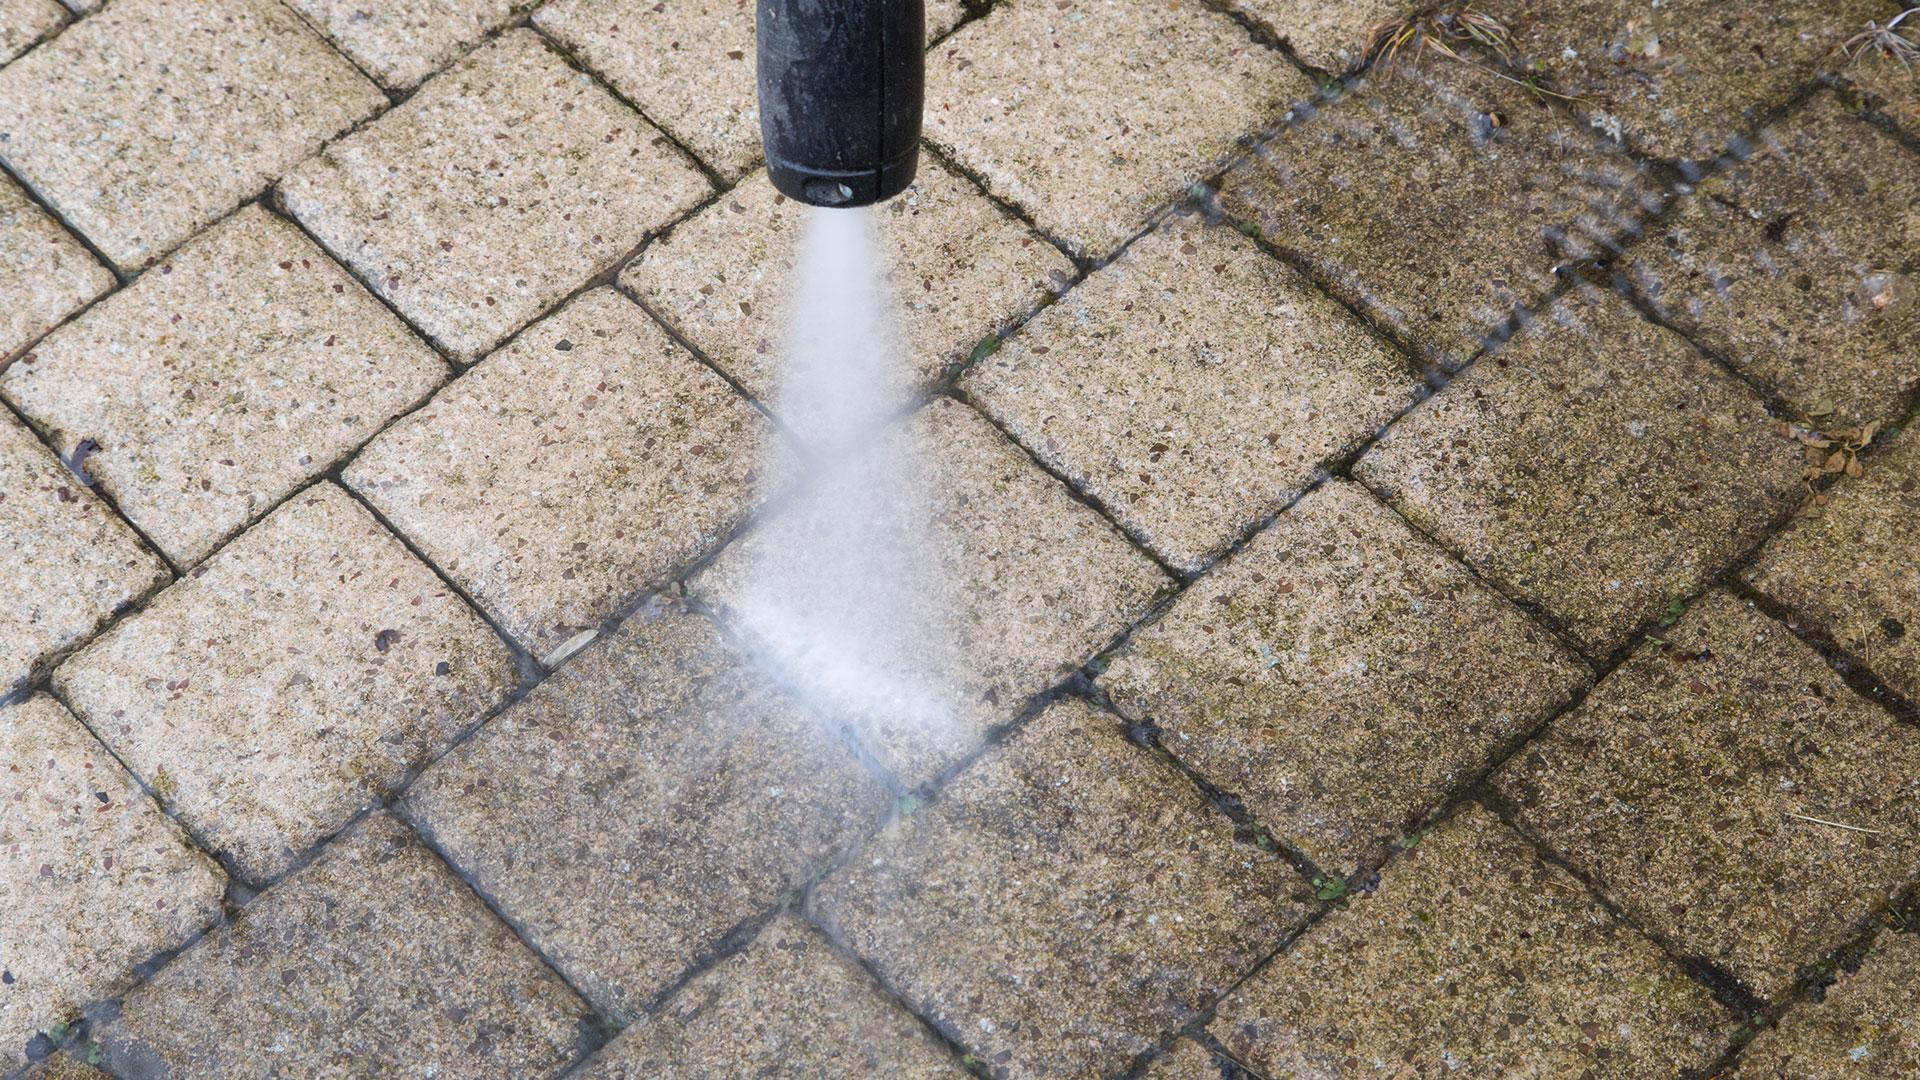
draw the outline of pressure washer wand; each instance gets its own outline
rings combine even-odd
[[[856,207],[879,202],[903,191],[915,176],[922,112],[925,36],[922,0],[757,0],[757,73],[761,131],[771,179],[781,194],[815,206]]]

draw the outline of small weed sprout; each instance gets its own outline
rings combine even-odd
[[[1421,54],[1429,53],[1488,73],[1526,88],[1532,93],[1571,101],[1573,97],[1545,88],[1539,79],[1544,72],[1538,63],[1521,78],[1481,62],[1461,51],[1461,47],[1476,47],[1494,56],[1502,67],[1514,68],[1519,50],[1511,30],[1498,19],[1472,7],[1425,6],[1374,26],[1365,47],[1365,60],[1377,72],[1390,75],[1402,61],[1416,65]]]
[[[1920,6],[1905,10],[1885,23],[1869,20],[1862,31],[1842,44],[1840,50],[1852,65],[1858,65],[1868,56],[1878,60],[1893,59],[1909,75],[1914,74],[1916,65],[1920,63],[1920,42],[1916,42],[1903,27],[1903,23],[1920,11]],[[1915,24],[1920,27],[1920,19],[1915,19]]]

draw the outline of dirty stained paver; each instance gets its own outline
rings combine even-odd
[[[1369,34],[1408,7],[1388,0],[932,0],[920,175],[872,220],[900,331],[881,387],[816,415],[783,356],[806,209],[774,192],[759,159],[752,0],[0,0],[0,550],[0,1075],[12,1080],[283,1075],[638,1078],[723,1075],[1242,1078],[1319,1075],[1789,1078],[1915,1073],[1920,569],[1908,542],[1920,481],[1920,77],[1838,47],[1900,11],[1894,0],[1491,0],[1415,13],[1441,42],[1368,69]],[[914,572],[871,659],[915,714],[845,698],[783,631],[885,566]]]

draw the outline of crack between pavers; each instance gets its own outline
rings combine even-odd
[[[1020,721],[1017,720],[1004,726],[997,732],[990,735],[987,741],[982,744],[978,749],[975,754],[964,762],[958,764],[953,768],[949,770],[940,778],[935,782],[943,784],[946,781],[951,779],[953,775],[957,775],[966,765],[971,763],[972,760],[976,760],[981,755],[990,750],[993,745],[997,745],[999,741],[1003,741],[1018,725]],[[1174,596],[1177,596],[1179,592],[1184,591],[1184,585],[1191,582],[1184,582],[1181,587],[1176,589],[1174,593],[1165,598],[1158,606],[1163,610],[1165,605],[1170,604]],[[529,326],[532,322],[536,322],[543,318],[544,318],[551,314],[553,310],[558,310],[559,306],[564,306],[564,300],[561,305],[556,305],[552,308],[540,315],[529,321]],[[1082,272],[1079,279],[1084,280],[1086,273],[1085,274],[1086,267],[1082,267],[1083,259],[1075,258],[1074,260],[1076,267],[1081,268]],[[972,181],[984,191],[986,190],[984,184],[978,177],[968,176],[968,179]],[[624,265],[624,261],[615,264],[611,269],[611,274],[617,277],[618,272]],[[1130,633],[1132,628],[1130,627],[1129,629],[1121,632],[1120,634],[1116,635],[1116,646],[1120,640],[1124,640],[1125,637]],[[709,561],[713,555],[717,554],[720,549],[726,545],[722,545],[718,546],[712,551],[706,554],[705,559]],[[104,264],[115,270],[117,276],[119,272],[118,269],[114,266],[110,260],[106,260],[102,259],[103,264]],[[687,218],[692,216],[692,214],[698,211],[699,207],[697,207],[692,211],[690,211],[679,219],[679,221],[683,221]],[[370,122],[375,118],[371,117],[366,120],[364,120],[359,124],[357,124],[353,130],[358,130],[359,127],[365,124]],[[1309,921],[1305,925],[1309,927],[1316,921],[1319,916],[1310,916]],[[1536,735],[1539,730],[1543,730],[1547,723],[1551,723],[1552,719],[1548,720],[1535,729]],[[1245,540],[1251,538],[1251,536],[1259,530],[1257,529],[1252,532],[1250,532],[1242,539],[1241,543],[1244,544]],[[81,235],[75,230],[71,230],[71,226],[69,225],[62,219],[61,223],[65,226],[76,235]],[[1355,451],[1351,456],[1357,458],[1360,452],[1364,452],[1364,446]],[[1149,230],[1153,227],[1150,225],[1147,230],[1142,230],[1142,232],[1135,234],[1134,239],[1137,239],[1139,235],[1144,235],[1146,231],[1151,231]],[[503,711],[505,707],[510,707],[513,702],[509,701],[501,707],[501,710],[497,710],[494,715],[497,715],[497,711]],[[1005,204],[1003,201],[1001,204],[1003,209],[1006,209],[1012,212],[1011,208],[1011,204]],[[1295,934],[1291,940],[1297,940],[1299,934],[1305,932],[1305,927],[1303,927],[1302,930]],[[491,39],[491,36],[496,36],[499,32],[512,27],[503,27],[499,30],[495,31],[493,35],[490,35],[489,40]],[[1275,950],[1275,951],[1272,955],[1277,955],[1284,950],[1285,946],[1284,945],[1280,948]],[[317,845],[314,850],[316,854],[320,848],[325,846],[324,840],[321,844]],[[1227,992],[1220,995],[1220,999],[1224,999],[1227,995],[1232,992],[1230,988]],[[1372,320],[1363,318],[1362,321],[1372,327]],[[1513,751],[1517,753],[1520,748],[1526,743],[1523,739],[1521,746],[1516,746]],[[656,314],[649,310],[649,315],[655,317],[656,321],[661,321]],[[1083,676],[1083,671],[1075,673],[1074,678],[1078,678]],[[422,561],[427,563],[430,567],[435,565],[429,560],[423,559]],[[25,189],[32,193],[32,189],[26,185],[22,184],[21,186]],[[453,365],[455,372],[461,369],[462,365],[457,365]],[[481,725],[476,725],[474,730],[477,731],[479,726],[483,726],[486,722],[484,719],[480,724]],[[353,133],[350,131],[338,137],[339,138],[343,138]],[[95,634],[96,639],[98,637],[98,633],[104,633],[106,628],[104,626],[99,632]],[[718,199],[719,195],[724,193],[724,191],[715,193],[714,199]],[[1109,648],[1105,650],[1102,650],[1102,653],[1109,652],[1114,647],[1109,645]],[[744,395],[747,400],[751,401],[755,400],[749,395]],[[956,168],[955,172],[961,172],[963,176],[967,174],[962,170]],[[388,527],[390,531],[394,531],[396,535],[400,535],[397,530],[392,530],[390,524]],[[1203,575],[1206,571],[1204,570],[1198,574],[1194,575],[1197,580],[1198,575],[1199,576]],[[107,295],[112,295],[119,290],[115,289],[117,290],[110,291]],[[422,766],[422,771],[424,771],[424,768],[431,764],[430,762]],[[1036,696],[1036,700],[1040,697],[1046,696],[1045,692],[1042,693],[1044,694]],[[376,297],[380,294],[370,289],[368,291],[373,292]],[[1491,772],[1491,768],[1497,768],[1499,763],[1497,763],[1488,770]],[[1164,210],[1160,212],[1159,211],[1157,216],[1162,215],[1166,212]],[[105,299],[104,295],[103,297],[96,299],[96,304],[100,300]],[[1023,713],[1032,709],[1034,707],[1030,705],[1028,710],[1023,710]],[[989,197],[993,197],[991,192],[989,190],[987,193]],[[1030,318],[1033,312],[1029,312],[1026,318]],[[1016,218],[1020,218],[1022,216],[1017,213],[1015,213]],[[1111,261],[1111,257],[1107,260],[1104,260],[1101,265],[1104,265],[1104,261]],[[1276,520],[1279,514],[1277,513],[1273,516]],[[758,515],[749,515],[749,519],[750,519]],[[641,247],[644,247],[646,241],[643,241]],[[853,845],[856,849],[862,845]],[[1017,440],[1015,440],[1015,445],[1020,445]],[[82,643],[82,646],[76,646],[76,648],[83,647],[85,643]],[[273,186],[271,184],[268,190],[272,190]],[[1314,283],[1318,286],[1321,284],[1317,281]],[[1051,241],[1051,237],[1049,242],[1055,242],[1058,247],[1057,241]],[[1146,553],[1152,558],[1150,551]],[[1025,222],[1031,227],[1031,222]],[[1036,227],[1035,232],[1041,232]],[[324,245],[321,245],[324,251],[326,250]],[[1119,252],[1117,250],[1114,256],[1117,256]],[[1072,258],[1073,257],[1070,252],[1068,257]],[[406,324],[411,328],[411,322]],[[1268,961],[1263,961],[1261,967]],[[438,573],[438,569],[439,568],[435,567],[436,573]],[[130,769],[129,771],[129,775],[133,775]],[[1123,245],[1121,250],[1124,250],[1125,245]],[[1128,241],[1129,245],[1132,241],[1131,239]],[[1060,295],[1064,295],[1064,289]],[[1601,677],[1603,680],[1605,676],[1604,674]],[[634,111],[638,112],[641,111],[637,109]],[[670,228],[673,226],[670,225],[666,228]],[[1041,235],[1046,236],[1042,231]],[[1043,304],[1039,307],[1043,307],[1046,305]],[[1388,861],[1391,862],[1391,855]],[[1267,959],[1270,961],[1271,960],[1271,956]],[[636,248],[636,253],[640,249]],[[1034,310],[1038,311],[1038,306]],[[430,398],[432,396],[431,394],[427,396]],[[1285,512],[1283,507],[1281,512]],[[155,591],[156,592],[160,591],[157,588]],[[666,129],[660,129],[664,132]],[[399,793],[396,793],[396,799]],[[1626,925],[1632,925],[1630,922]],[[507,640],[512,641],[509,637]],[[678,224],[677,220],[674,224]],[[1024,322],[1024,318],[1020,321]],[[551,43],[550,38],[548,43]],[[455,63],[459,62],[456,59]],[[662,232],[666,231],[663,228]],[[1299,269],[1299,266],[1294,268]],[[1397,337],[1392,339],[1397,340]],[[166,586],[161,586],[162,589]],[[583,289],[579,291],[584,291],[584,287]],[[646,306],[642,304],[643,308]],[[1249,975],[1253,973],[1250,971]],[[1258,966],[1254,969],[1257,970]],[[423,80],[423,83],[427,80]],[[653,125],[657,127],[659,125]],[[1336,296],[1335,299],[1339,299]],[[671,333],[671,328],[669,328],[669,329]],[[398,420],[398,417],[394,418]],[[1297,501],[1297,497],[1296,499],[1293,501]],[[477,605],[475,605],[477,611]],[[1151,616],[1156,618],[1157,616]],[[1095,655],[1101,655],[1100,653]],[[643,114],[642,113],[644,119],[644,112]],[[1237,987],[1238,983],[1235,984]],[[614,95],[617,97],[619,95]],[[997,197],[995,197],[997,202]],[[156,258],[156,263],[158,260]],[[484,44],[484,41],[481,43]],[[328,253],[331,255],[331,252]],[[364,282],[361,283],[364,285]],[[478,46],[474,46],[477,48]],[[241,205],[245,205],[244,203]],[[303,228],[303,232],[305,231]],[[491,717],[487,718],[490,719]],[[1324,286],[1323,289],[1324,292]],[[96,737],[97,740],[97,734]]]

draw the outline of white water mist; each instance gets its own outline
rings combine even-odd
[[[759,551],[736,613],[781,679],[816,705],[869,731],[941,724],[948,712],[934,660],[947,652],[929,606],[929,507],[918,462],[904,438],[874,443],[900,348],[868,210],[812,209],[798,264],[781,379],[775,398],[775,414],[807,417],[811,475],[794,477],[804,492],[779,523],[780,544]]]

